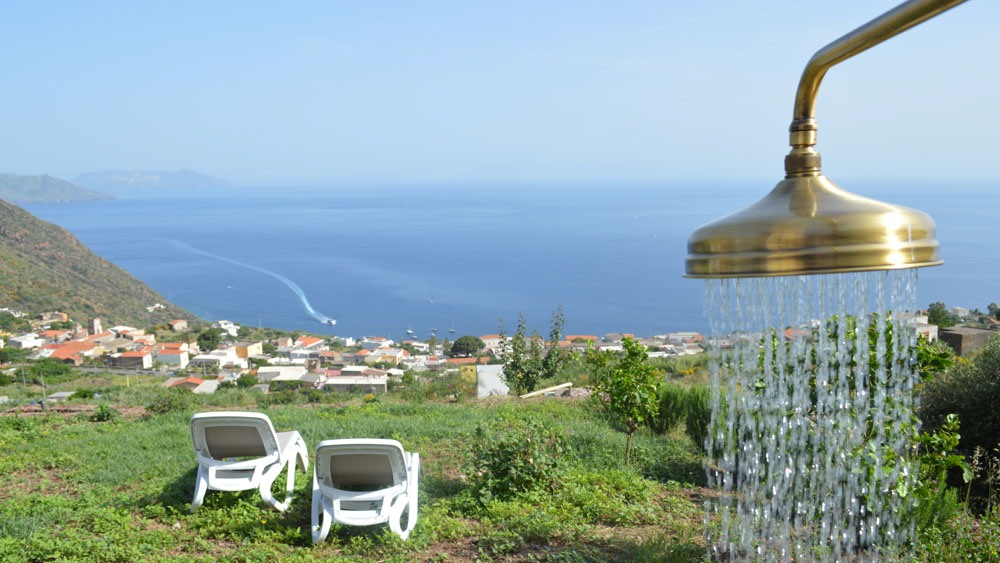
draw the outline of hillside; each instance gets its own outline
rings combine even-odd
[[[169,303],[161,296],[117,266],[93,253],[66,230],[41,220],[20,208],[0,200],[0,305],[29,312],[62,311],[83,324],[90,317],[101,317],[106,325],[127,324],[143,327],[173,319],[195,319],[193,315]],[[165,308],[147,312],[146,307],[160,302]]]
[[[32,176],[2,173],[0,177],[0,199],[18,203],[36,203],[67,202],[108,199],[114,199],[111,195],[82,187],[61,179],[46,175],[36,175]]]
[[[107,170],[80,174],[72,179],[75,183],[97,190],[105,190],[121,193],[129,190],[158,188],[173,189],[205,189],[224,188],[229,186],[228,182],[196,172],[189,170],[182,170],[174,172],[141,170]]]

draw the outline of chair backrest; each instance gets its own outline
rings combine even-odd
[[[377,490],[402,484],[407,481],[407,472],[404,451],[401,444],[394,440],[367,439],[324,440],[317,447],[315,465],[318,477],[325,485],[343,490]]]
[[[191,423],[192,440],[195,450],[201,455],[212,459],[262,457],[276,453],[279,449],[276,433],[268,417],[262,413],[221,411],[223,412],[199,413],[192,416]]]

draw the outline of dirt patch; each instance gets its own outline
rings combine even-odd
[[[81,404],[69,404],[50,403],[43,409],[42,405],[38,403],[15,406],[0,412],[0,416],[9,416],[16,417],[20,416],[31,417],[43,416],[51,414],[66,418],[71,418],[77,415],[83,414],[88,416],[97,410],[97,405]],[[113,408],[127,419],[143,417],[146,413],[145,407],[124,407],[118,406]]]
[[[75,488],[62,477],[63,471],[60,467],[43,469],[39,468],[21,470],[7,474],[4,479],[4,486],[0,488],[0,501],[35,494],[73,498],[76,496]]]

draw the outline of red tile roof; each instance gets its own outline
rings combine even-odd
[[[121,353],[121,357],[142,357],[150,355],[150,352],[147,350],[132,350]]]
[[[64,330],[54,329],[48,329],[50,330],[41,331],[38,335],[49,337],[56,337],[68,334],[68,331]]]
[[[479,358],[471,357],[469,358],[450,358],[446,360],[448,364],[457,365],[473,364],[477,363],[484,364],[488,363],[489,359],[488,357],[481,357]]]
[[[47,357],[54,359],[62,360],[69,359],[79,359],[79,352],[75,350],[69,349],[56,349]]]
[[[196,385],[200,385],[205,382],[203,379],[196,377],[189,377],[184,379],[177,381],[171,384],[171,388],[172,387],[184,384],[188,384],[188,383]]]

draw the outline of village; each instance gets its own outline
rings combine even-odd
[[[484,346],[473,355],[453,354],[449,340],[404,340],[398,342],[382,336],[350,337],[318,337],[307,333],[268,340],[242,340],[240,326],[224,319],[211,324],[221,337],[214,349],[202,349],[187,320],[168,321],[169,339],[144,329],[127,326],[103,327],[100,318],[89,319],[86,327],[72,322],[64,312],[47,312],[31,320],[33,331],[5,335],[0,345],[25,351],[25,359],[56,361],[82,371],[104,371],[163,376],[163,386],[186,389],[199,394],[214,393],[222,385],[239,382],[246,375],[256,389],[267,393],[273,384],[300,386],[331,392],[386,393],[408,373],[417,378],[461,371],[463,380],[473,379],[479,397],[508,394],[502,376],[502,336],[496,333],[477,336]],[[672,357],[704,354],[704,336],[696,332],[678,332],[636,339],[648,349],[650,357]],[[558,347],[582,352],[590,347],[600,350],[622,350],[621,340],[632,334],[612,333],[601,336],[585,334],[564,335]],[[44,397],[49,403],[70,397],[73,391],[57,391]],[[1,312],[23,317],[23,313],[6,310]],[[17,379],[12,366],[7,371]]]

